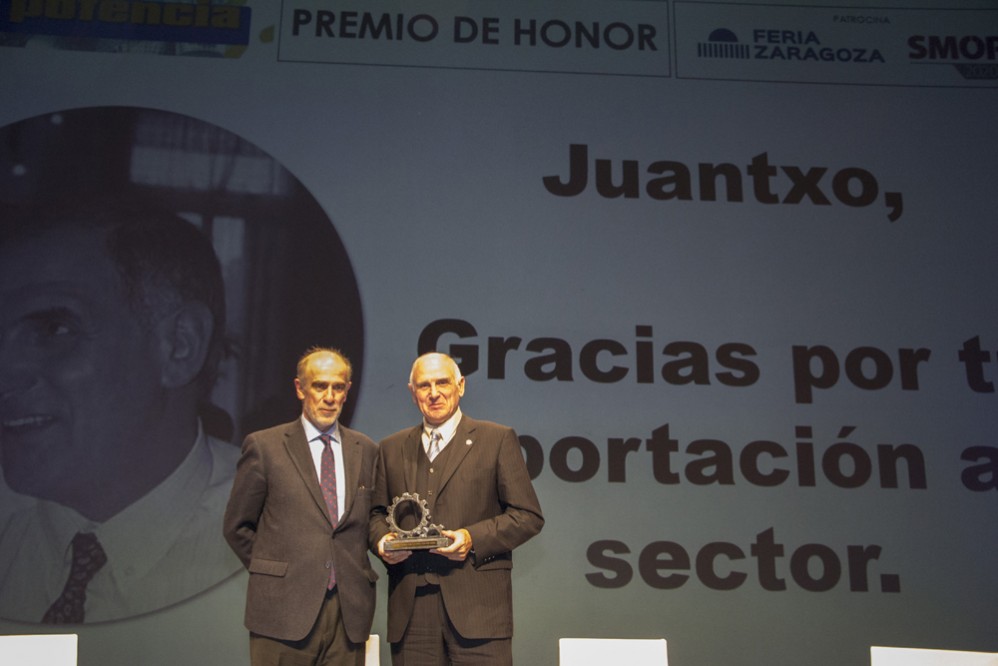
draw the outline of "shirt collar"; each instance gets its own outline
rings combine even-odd
[[[307,441],[311,442],[318,438],[324,434],[329,434],[335,442],[341,443],[340,431],[338,421],[334,422],[333,426],[325,431],[321,431],[317,428],[302,414],[300,419],[305,431]]]
[[[162,482],[145,495],[103,523],[94,523],[72,510],[51,502],[39,502],[39,508],[46,532],[67,543],[77,531],[91,531],[95,533],[111,564],[118,585],[125,589],[130,581],[139,580],[153,568],[180,536],[196,507],[210,479],[212,471],[211,453],[199,421],[196,440],[184,461]],[[136,539],[134,527],[138,524],[158,526],[155,530],[143,530],[141,539]]]
[[[434,429],[441,433],[441,443],[445,444],[451,440],[455,434],[463,414],[459,407],[452,416],[446,421],[438,426],[431,426],[424,419],[423,424],[423,431],[428,440],[428,433]]]

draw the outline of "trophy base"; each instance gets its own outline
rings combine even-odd
[[[425,550],[442,547],[450,545],[452,541],[447,537],[441,535],[436,537],[406,537],[394,539],[384,542],[384,551],[417,550]]]

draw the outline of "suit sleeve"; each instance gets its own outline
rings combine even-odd
[[[223,534],[229,545],[245,566],[249,566],[258,523],[267,494],[267,485],[260,444],[251,434],[244,442],[223,520]]]
[[[379,447],[375,465],[375,474],[374,489],[369,524],[369,549],[377,556],[377,545],[381,538],[389,532],[387,521],[387,509],[391,503],[388,497],[386,470],[384,458],[384,442]]]
[[[515,430],[504,427],[501,434],[496,464],[496,490],[500,511],[497,515],[466,527],[472,537],[472,546],[478,561],[511,551],[538,533],[543,526],[544,520],[539,501],[533,488]]]

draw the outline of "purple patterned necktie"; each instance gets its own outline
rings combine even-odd
[[[81,533],[76,534],[72,541],[72,557],[70,573],[62,593],[45,613],[42,622],[49,624],[78,624],[84,622],[84,606],[86,599],[86,587],[97,572],[107,561],[107,557],[96,537],[93,533]]]
[[[335,465],[335,460],[331,445],[332,437],[324,433],[320,438],[324,446],[321,456],[320,483],[321,488],[333,527],[337,526],[338,516],[337,483]],[[332,590],[336,583],[335,571],[331,566],[328,589]]]

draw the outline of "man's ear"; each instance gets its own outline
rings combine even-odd
[[[189,384],[195,380],[201,372],[207,358],[214,328],[214,317],[206,305],[196,302],[188,302],[158,322],[157,329],[161,367],[161,384],[166,388],[178,388]]]

